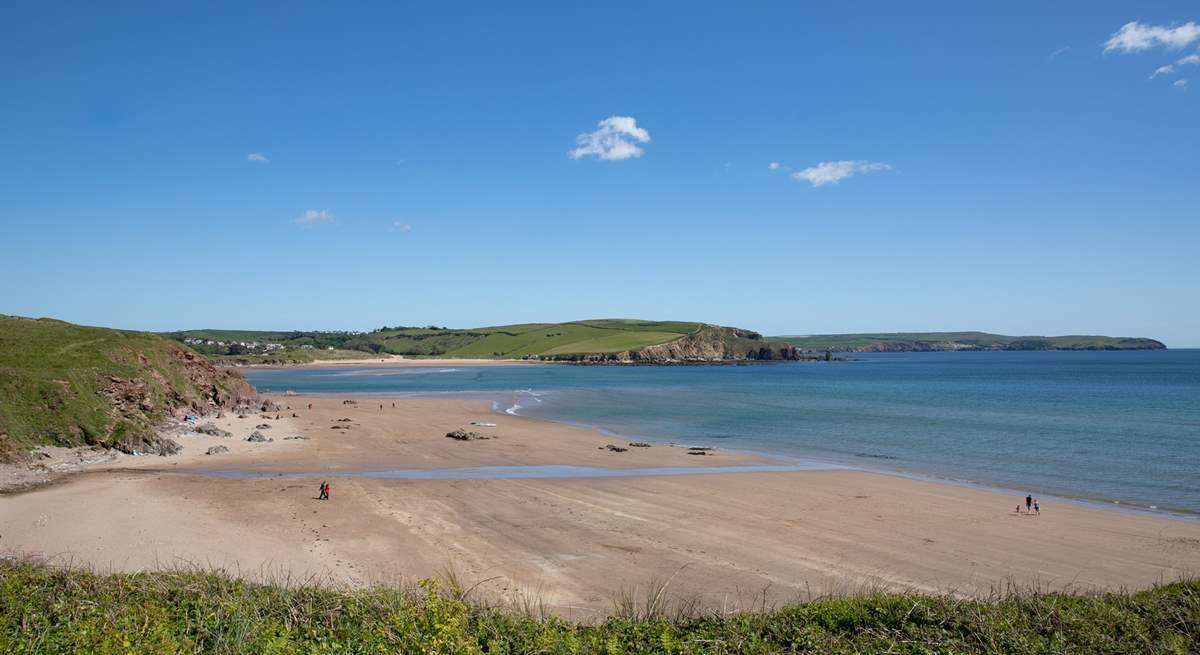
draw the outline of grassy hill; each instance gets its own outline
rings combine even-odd
[[[385,327],[368,333],[296,332],[269,332],[226,330],[187,330],[166,335],[181,341],[200,339],[207,341],[281,344],[283,348],[258,356],[258,361],[316,354],[319,349],[332,347],[344,352],[384,353],[417,357],[514,358],[535,357],[545,359],[583,360],[595,361],[628,356],[633,359],[701,359],[738,358],[769,359],[791,349],[784,344],[767,342],[754,332],[690,322],[599,319],[561,323],[538,323],[463,329],[435,327]],[[206,343],[192,346],[220,361],[230,361],[230,356],[207,350],[214,347]],[[314,349],[301,351],[307,345]]]
[[[427,579],[415,590],[375,589],[347,593],[310,587],[259,586],[214,575],[171,572],[103,576],[0,560],[0,653],[123,655],[127,653],[313,654],[424,653],[440,654],[525,653],[561,654],[976,653],[1006,654],[1093,653],[1200,653],[1200,581],[1177,582],[1141,592],[1088,595],[1052,594],[1013,594],[990,602],[912,594],[880,594],[824,599],[771,610],[740,614],[705,613],[683,607],[660,595],[642,604],[614,603],[614,617],[589,625],[538,615],[536,603],[526,612],[496,610],[469,602],[462,590]]]
[[[81,326],[50,319],[34,319],[0,315],[0,457],[12,458],[36,445],[103,445],[128,450],[152,450],[157,442],[152,427],[173,411],[181,409],[204,410],[213,405],[225,405],[254,392],[240,376],[218,370],[200,356],[177,343],[154,334]]]
[[[551,357],[576,354],[615,353],[670,342],[700,329],[700,323],[643,321],[620,319],[605,319],[552,324],[526,324],[459,330],[402,329],[371,333],[371,339],[382,345],[385,351],[398,354],[461,357],[494,357],[517,358],[529,356]]]
[[[977,332],[932,332],[928,333],[876,333],[771,337],[789,343],[802,350],[851,352],[925,351],[974,350],[1100,350],[1165,349],[1162,343],[1152,339],[1142,338],[1077,335],[1047,337],[1041,336],[1011,336]]]

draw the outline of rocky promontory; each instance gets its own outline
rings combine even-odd
[[[761,334],[744,329],[711,325],[703,325],[696,331],[665,343],[647,346],[637,349],[603,353],[575,353],[542,357],[543,360],[591,364],[643,364],[652,365],[792,361],[825,359],[824,356],[803,353],[789,343],[764,339]]]

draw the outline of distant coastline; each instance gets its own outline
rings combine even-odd
[[[877,352],[1008,351],[1073,351],[1166,350],[1165,344],[1154,339],[1142,337],[1115,337],[1096,335],[1038,336],[1012,336],[979,332],[932,332],[928,333],[877,333],[775,336],[769,339],[788,343],[805,352],[818,352],[822,351],[864,353]]]

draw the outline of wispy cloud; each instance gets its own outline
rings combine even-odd
[[[400,221],[394,221],[389,229],[390,232],[396,232],[405,233],[410,232],[412,228],[411,224],[404,223]]]
[[[577,159],[588,156],[594,156],[600,160],[618,161],[642,156],[644,150],[636,144],[650,142],[650,134],[645,129],[637,127],[635,118],[624,116],[613,116],[598,122],[598,130],[578,135],[576,139],[578,147],[569,152],[570,158]]]
[[[330,210],[321,210],[309,209],[299,216],[293,218],[290,222],[296,225],[313,225],[332,222],[335,216]]]
[[[1161,75],[1169,75],[1174,73],[1175,69],[1173,65],[1164,65],[1156,69],[1148,78],[1152,80]]]
[[[1048,57],[1049,60],[1053,60],[1071,51],[1072,47],[1068,45],[1059,48],[1050,53]]]
[[[1188,88],[1188,79],[1179,79],[1174,82],[1173,85],[1175,87],[1186,91]]]
[[[807,181],[814,187],[819,187],[829,184],[833,184],[851,176],[870,172],[891,170],[892,168],[889,164],[862,160],[841,160],[837,161],[822,162],[791,174],[794,179]]]
[[[772,171],[778,170],[783,166],[778,162],[770,162],[768,165],[768,169]]]
[[[1169,64],[1158,67],[1148,78],[1152,80],[1163,75],[1171,75],[1177,72],[1178,67],[1200,64],[1200,54],[1192,54],[1181,58],[1172,64]]]
[[[255,163],[267,164],[270,163],[270,159],[262,153],[249,153],[246,157],[247,161]]]
[[[1130,53],[1144,51],[1158,46],[1174,49],[1178,49],[1186,46],[1200,38],[1200,25],[1190,21],[1178,26],[1160,26],[1144,24],[1135,20],[1124,25],[1104,43],[1104,52],[1116,51],[1122,53]]]

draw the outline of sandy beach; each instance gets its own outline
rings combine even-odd
[[[546,363],[535,360],[487,358],[417,358],[388,354],[384,354],[376,357],[348,359],[329,359],[317,360],[303,364],[304,367],[341,367],[364,366],[410,367],[455,367],[508,366]],[[275,366],[262,366],[267,369]]]
[[[565,465],[611,469],[724,467],[767,464],[758,456],[721,451],[700,455],[661,443],[642,448],[595,431],[493,412],[488,403],[476,400],[400,399],[288,396],[279,420],[257,416],[215,420],[234,437],[182,436],[183,454],[170,457],[123,457],[31,491],[0,496],[0,553],[108,569],[135,570],[166,566],[220,567],[250,578],[303,579],[356,586],[418,579],[452,570],[466,585],[483,581],[476,592],[502,603],[535,597],[557,613],[583,619],[604,614],[623,593],[643,594],[654,581],[670,578],[669,596],[727,610],[876,587],[985,596],[1010,584],[1060,589],[1138,588],[1200,572],[1200,523],[1044,500],[1040,517],[1014,513],[1017,496],[874,473],[832,470],[548,479],[395,479],[361,476],[362,471]],[[459,441],[444,436],[456,428],[476,431],[490,439]],[[271,443],[245,442],[255,425],[267,423]],[[315,499],[322,478],[333,484],[329,502]],[[255,477],[217,477],[204,471],[254,471]],[[211,445],[228,446],[227,454],[204,455]]]

